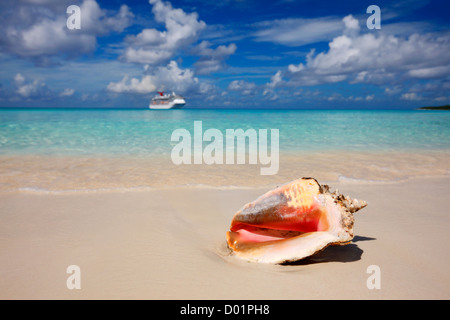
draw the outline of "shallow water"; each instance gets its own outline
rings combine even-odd
[[[341,150],[362,151],[374,150],[383,151],[450,149],[450,112],[418,111],[312,111],[298,110],[294,111],[234,110],[186,110],[159,111],[139,110],[0,110],[0,154],[7,155],[16,154],[49,155],[160,155],[169,154],[174,143],[170,141],[172,132],[176,129],[185,128],[193,134],[194,121],[202,121],[203,131],[212,128],[219,129],[224,135],[226,129],[280,129],[280,150],[300,152]]]
[[[162,111],[132,110],[0,110],[0,191],[53,192],[127,190],[142,190],[175,186],[220,187],[251,187],[278,184],[303,176],[313,176],[322,181],[339,181],[347,183],[400,181],[410,177],[446,175],[450,172],[450,113],[427,111],[331,111],[197,110],[186,109]],[[217,129],[225,136],[227,129],[255,129],[278,129],[280,154],[277,175],[261,176],[262,163],[235,165],[174,165],[170,154],[177,143],[170,140],[175,129],[187,129],[194,137],[194,121],[201,121],[203,133],[208,129]],[[203,142],[203,149],[210,142]]]

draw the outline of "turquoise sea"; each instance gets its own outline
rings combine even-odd
[[[305,111],[229,110],[195,110],[183,109],[162,111],[146,110],[0,110],[0,191],[13,192],[74,192],[139,190],[151,188],[172,187],[254,187],[278,184],[304,176],[312,176],[322,181],[339,181],[347,183],[397,182],[414,177],[450,175],[450,112],[434,111]],[[259,161],[255,164],[247,162],[241,165],[217,164],[190,165],[186,164],[177,165],[171,157],[172,149],[179,143],[170,139],[175,129],[186,129],[194,136],[194,121],[202,121],[203,133],[208,129],[218,129],[225,137],[227,129],[255,129],[279,129],[279,152],[271,153],[270,164]],[[270,175],[262,175],[262,168],[272,167]],[[207,148],[209,142],[203,142],[203,149]]]
[[[450,150],[450,112],[442,111],[298,111],[234,110],[195,110],[184,109],[159,111],[147,110],[0,110],[0,155],[129,155],[138,156],[170,154],[174,143],[169,140],[174,129],[184,128],[193,133],[193,122],[200,119],[203,123],[203,130],[214,128],[221,130],[225,134],[225,129],[279,129],[280,137],[280,151],[295,152],[326,151],[332,150],[371,151]]]

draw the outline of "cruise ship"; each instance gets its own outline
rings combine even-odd
[[[182,108],[186,103],[185,99],[181,96],[174,93],[170,94],[164,94],[164,92],[158,92],[158,95],[153,98],[150,103],[149,108],[152,109],[171,109]]]

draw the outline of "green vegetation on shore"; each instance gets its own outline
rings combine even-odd
[[[418,108],[418,110],[450,110],[450,105],[447,105],[443,106],[431,106]]]

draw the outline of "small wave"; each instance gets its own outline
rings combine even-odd
[[[253,189],[256,187],[251,186],[247,186],[227,185],[218,185],[198,184],[194,184],[188,183],[190,184],[185,184],[172,186],[167,188],[183,188],[210,189],[231,190],[249,189]]]
[[[107,188],[102,188],[80,189],[54,190],[44,189],[46,188],[30,187],[24,187],[16,189],[20,192],[28,193],[43,194],[50,194],[54,195],[63,194],[69,194],[92,193],[98,193],[121,192],[144,191],[151,191],[156,189],[152,187],[144,186],[146,187],[141,187]]]
[[[408,178],[399,178],[387,180],[382,180],[364,179],[360,178],[348,177],[343,175],[339,175],[338,180],[338,181],[342,183],[357,184],[368,184],[366,183],[375,184],[396,183],[408,180]]]
[[[338,175],[338,182],[352,184],[394,184],[399,183],[406,182],[412,179],[417,179],[424,178],[422,179],[433,178],[448,178],[450,173],[443,173],[445,174],[439,173],[441,174],[426,174],[406,175],[389,179],[367,179],[350,177],[342,175]]]
[[[101,193],[111,193],[140,192],[160,190],[177,189],[201,189],[224,190],[239,190],[246,189],[250,190],[256,188],[249,186],[244,186],[228,185],[218,186],[203,184],[185,184],[181,185],[167,186],[150,187],[152,186],[128,187],[99,188],[74,189],[52,190],[43,188],[35,187],[22,187],[15,190],[23,193],[44,194],[55,195],[78,194]]]

